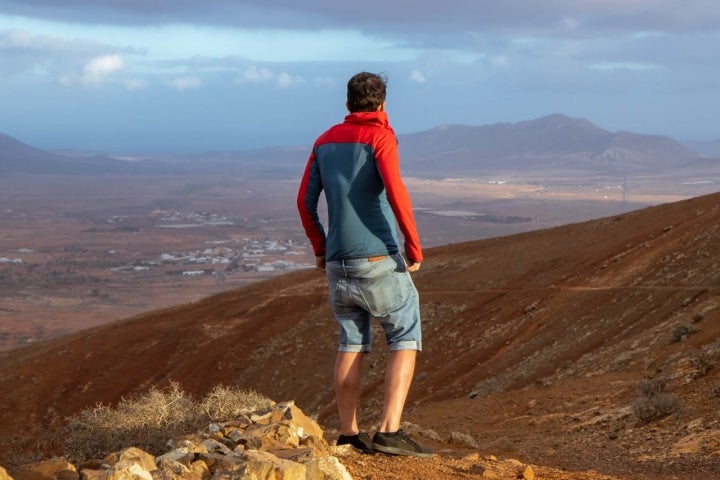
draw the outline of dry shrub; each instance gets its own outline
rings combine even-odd
[[[671,339],[671,343],[677,343],[698,332],[699,331],[697,328],[687,325],[683,325],[678,327],[672,332]]]
[[[200,407],[210,421],[222,421],[237,417],[241,414],[243,410],[256,410],[268,408],[274,403],[271,400],[256,392],[251,390],[243,390],[233,387],[216,386],[206,395],[200,404]]]
[[[273,404],[270,400],[254,392],[243,391],[234,387],[216,386],[199,404],[184,392],[178,383],[172,382],[169,387],[162,389],[155,387],[143,394],[121,399],[116,408],[103,404],[84,410],[68,419],[68,425],[61,434],[60,442],[66,457],[78,462],[90,458],[100,458],[111,452],[134,446],[159,456],[165,450],[167,441],[173,437],[196,432],[206,427],[208,423],[233,419],[242,409],[252,409]]]
[[[638,386],[638,395],[634,401],[632,407],[635,414],[641,422],[647,423],[657,419],[665,417],[681,410],[682,404],[678,396],[674,394],[666,392],[667,382],[665,379],[642,379]]]
[[[690,362],[696,370],[696,377],[703,377],[720,365],[720,341],[717,341],[691,357]]]
[[[701,377],[704,376],[719,365],[720,361],[720,351],[703,351],[691,357],[690,362],[696,370],[697,377]]]

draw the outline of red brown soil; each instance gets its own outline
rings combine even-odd
[[[720,469],[720,364],[701,375],[694,360],[703,351],[720,350],[720,195],[716,194],[597,220],[511,236],[429,249],[422,269],[414,275],[423,307],[424,350],[420,356],[405,418],[417,427],[416,437],[439,452],[435,460],[356,456],[344,459],[355,479],[415,478],[478,478],[488,465],[484,457],[513,458],[533,466],[538,479],[717,479]],[[337,333],[326,304],[325,280],[320,272],[303,271],[227,292],[193,303],[154,312],[68,336],[0,354],[0,464],[10,462],[18,450],[41,443],[49,424],[98,402],[116,403],[122,396],[176,380],[188,391],[200,395],[219,383],[250,387],[276,400],[293,399],[307,414],[316,415],[331,439],[336,422],[331,379]],[[680,402],[672,415],[642,423],[633,408],[642,378],[662,379]],[[379,411],[385,350],[378,335],[367,359],[361,421],[371,431]],[[450,443],[451,432],[469,433],[479,444],[479,449]],[[510,479],[518,472],[498,472]]]

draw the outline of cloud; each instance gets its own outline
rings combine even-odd
[[[415,82],[420,83],[426,83],[426,80],[427,82],[425,75],[419,70],[415,69],[411,71],[410,75],[410,79]]]
[[[122,70],[124,66],[124,62],[122,56],[115,54],[110,55],[105,55],[94,58],[84,66],[82,79],[82,83],[89,85],[96,85],[102,82],[115,73]]]
[[[274,84],[280,88],[287,88],[297,84],[300,84],[305,82],[304,78],[300,76],[295,76],[285,72],[276,73],[265,67],[258,67],[254,65],[247,68],[235,81],[236,84],[263,84],[267,83]]]
[[[146,24],[188,23],[258,28],[331,28],[360,29],[388,34],[399,31],[417,31],[419,27],[431,34],[465,31],[505,31],[517,29],[550,32],[593,30],[620,30],[642,26],[649,30],[682,31],[716,29],[720,21],[720,10],[716,0],[591,0],[580,2],[576,0],[551,0],[540,2],[533,0],[453,0],[452,9],[442,2],[423,0],[411,3],[380,0],[365,0],[364,11],[379,11],[383,15],[354,15],[356,7],[353,3],[324,0],[307,0],[300,2],[289,0],[171,0],[10,0],[0,0],[0,12],[58,20],[70,20],[88,23]]]
[[[255,66],[251,66],[244,71],[238,79],[238,81],[242,82],[255,83],[261,83],[273,80],[275,76],[269,69],[263,67],[259,68]]]
[[[78,85],[96,87],[110,80],[114,74],[124,69],[124,61],[122,56],[118,54],[110,54],[95,57],[90,60],[84,65],[81,75],[66,74],[60,75],[58,80],[62,85],[67,86]]]

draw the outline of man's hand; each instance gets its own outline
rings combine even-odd
[[[408,260],[406,271],[411,272],[415,272],[419,270],[421,265],[420,261],[418,263]]]
[[[316,268],[321,270],[325,270],[326,266],[326,260],[324,255],[322,256],[316,256]]]

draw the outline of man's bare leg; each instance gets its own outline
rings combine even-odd
[[[383,415],[379,429],[380,432],[396,432],[400,427],[400,423],[405,403],[413,377],[417,351],[415,350],[397,350],[390,352],[385,374],[384,408]]]
[[[364,353],[348,352],[338,352],[336,359],[334,378],[335,390],[340,420],[340,433],[343,435],[352,435],[357,434],[359,430],[357,418],[357,410],[360,398],[360,390],[362,367],[362,362]]]

